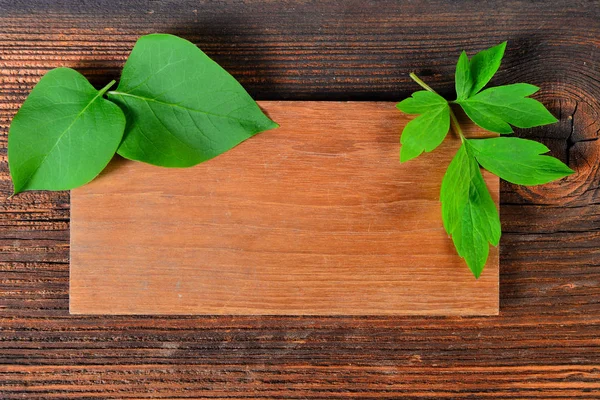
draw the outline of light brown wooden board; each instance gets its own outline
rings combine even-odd
[[[334,315],[418,314],[423,315],[492,315],[498,313],[498,250],[492,247],[485,271],[477,281],[457,254],[441,223],[439,192],[442,177],[460,142],[452,133],[437,150],[404,164],[398,163],[399,133],[409,119],[388,102],[259,102],[262,108],[282,127],[255,136],[225,154],[190,169],[167,169],[116,158],[94,182],[71,192],[70,312],[74,314],[241,314]],[[493,198],[498,203],[498,178],[483,173]],[[466,134],[474,136],[481,133],[470,124]]]

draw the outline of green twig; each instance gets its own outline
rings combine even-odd
[[[448,105],[451,122],[452,129],[460,138],[464,143],[465,137],[459,123],[457,118],[452,109],[450,105]],[[436,92],[428,85],[415,74],[412,71],[409,75],[415,82],[423,88],[428,91],[440,95]]]

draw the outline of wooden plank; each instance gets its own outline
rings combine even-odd
[[[443,228],[440,215],[439,189],[445,170],[461,141],[453,135],[436,151],[400,166],[398,159],[400,129],[409,119],[388,102],[261,102],[264,109],[282,127],[251,138],[225,155],[189,169],[167,169],[121,159],[113,162],[97,180],[71,193],[71,255],[70,312],[76,314],[210,314],[365,315],[382,314],[465,315],[498,314],[498,251],[494,248],[482,277],[476,280],[458,255]],[[498,199],[498,179],[486,173],[486,180],[497,203]]]

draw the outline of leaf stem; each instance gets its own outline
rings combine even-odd
[[[110,82],[103,88],[99,91],[99,96],[103,96],[116,82],[116,80],[113,80]]]
[[[448,105],[451,122],[452,129],[454,130],[456,134],[458,134],[462,142],[464,143],[465,139],[465,137],[459,123],[457,118],[452,109],[450,105]]]
[[[433,89],[422,80],[413,72],[412,71],[409,75],[413,80],[423,88],[426,90],[431,92],[437,94]]]
[[[460,138],[464,144],[465,139],[464,135],[457,118],[452,109],[449,103],[448,105],[451,122],[451,125],[453,130]],[[409,75],[417,84],[423,88],[428,91],[440,95],[422,80],[412,71]]]

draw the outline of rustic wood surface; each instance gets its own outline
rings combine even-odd
[[[526,81],[542,86],[540,97],[561,120],[557,125],[517,133],[543,141],[578,173],[562,184],[529,189],[501,184],[501,215],[504,233],[500,249],[500,316],[441,318],[403,317],[85,317],[68,315],[69,193],[29,193],[1,203],[0,301],[0,398],[173,398],[196,397],[229,398],[535,398],[600,398],[600,175],[598,171],[600,118],[600,4],[596,1],[397,1],[277,2],[219,1],[206,4],[194,1],[97,1],[0,0],[0,65],[1,193],[6,196],[12,192],[6,162],[6,133],[11,118],[35,82],[48,69],[61,65],[76,67],[99,85],[117,76],[125,58],[138,35],[158,31],[179,34],[193,40],[230,71],[259,99],[362,100],[399,100],[417,88],[406,75],[414,69],[443,94],[451,97],[454,62],[463,48],[471,52],[509,39],[507,55],[494,84]]]
[[[442,224],[439,191],[446,168],[462,142],[453,134],[435,151],[400,166],[398,132],[412,117],[400,113],[393,102],[337,102],[267,101],[259,104],[281,127],[259,134],[221,156],[193,168],[181,169],[162,168],[116,158],[98,179],[71,192],[70,249],[70,313],[79,314],[346,315],[496,315],[498,311],[498,248],[492,246],[486,267],[479,279],[475,279],[455,250]],[[486,172],[487,185],[497,204],[499,188],[498,178]],[[469,123],[467,136],[490,134]]]

